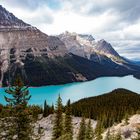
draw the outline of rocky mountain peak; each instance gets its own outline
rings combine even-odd
[[[90,55],[95,54],[95,52],[98,56],[101,55],[107,56],[109,58],[120,58],[119,54],[114,50],[110,43],[109,43],[103,39],[102,39],[98,41],[95,40],[92,35],[84,34],[71,33],[67,31],[65,33],[61,34],[58,36],[65,44],[69,52],[73,53],[73,54],[88,58],[90,59]]]
[[[95,40],[92,35],[84,34],[81,34],[77,35],[84,39],[88,41],[94,41]]]
[[[106,54],[112,56],[119,57],[119,55],[114,49],[111,44],[104,40],[104,39],[100,39],[102,40],[97,41],[97,43],[94,47],[95,50],[103,54]]]
[[[73,39],[78,40],[78,38],[80,38],[87,41],[94,41],[95,40],[92,35],[88,34],[79,34],[75,32],[72,32],[66,31],[58,36],[62,37],[66,37],[69,38],[67,37],[71,38],[75,38]]]
[[[0,5],[0,28],[4,28],[7,27],[5,28],[11,27],[16,28],[23,27],[27,27],[32,26],[24,22],[16,17],[11,13],[6,10],[5,8]]]

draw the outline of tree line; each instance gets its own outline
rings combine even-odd
[[[122,89],[118,89],[106,94],[94,97],[93,97],[82,99],[72,104],[72,115],[81,117],[84,113],[85,117],[100,121],[100,124],[105,128],[107,128],[111,126],[115,123],[120,123],[124,117],[126,121],[127,120],[129,116],[140,112],[140,95],[135,93],[128,90]]]
[[[127,124],[128,120],[128,116],[140,112],[140,97],[138,94],[131,92],[127,90],[120,89],[112,91],[111,93],[100,96],[84,99],[77,102],[71,104],[69,99],[66,105],[67,106],[63,106],[61,98],[59,94],[55,107],[53,104],[52,106],[48,105],[45,99],[43,109],[41,106],[33,105],[28,105],[28,101],[29,101],[31,97],[27,86],[26,87],[19,76],[18,76],[15,81],[13,86],[9,87],[5,91],[8,95],[4,97],[7,104],[6,106],[0,105],[0,139],[5,140],[39,140],[44,134],[43,128],[38,125],[37,128],[34,124],[37,122],[39,114],[42,114],[42,117],[46,117],[50,115],[50,114],[54,114],[52,120],[53,125],[52,136],[52,140],[73,140],[74,133],[73,122],[72,116],[78,116],[82,118],[80,124],[76,138],[78,140],[102,140],[103,138],[102,134],[106,129],[108,130],[106,135],[105,140],[121,140],[122,138],[121,133],[113,134],[111,133],[109,128],[116,122],[117,123],[121,121],[124,117]],[[93,129],[91,119],[93,119],[97,121],[96,127],[97,128]],[[140,136],[140,131],[138,128],[137,133],[139,137],[134,140],[139,140]],[[86,118],[88,118],[88,122],[85,122]]]

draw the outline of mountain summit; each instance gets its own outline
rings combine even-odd
[[[96,55],[96,57],[105,56],[109,58],[115,60],[113,61],[118,60],[122,61],[123,59],[113,48],[110,43],[106,42],[104,39],[97,41],[94,39],[92,35],[85,35],[74,33],[66,32],[62,34],[61,34],[58,36],[60,40],[62,40],[65,44],[69,52],[70,52],[76,55],[87,58],[90,60],[93,59],[93,55]]]
[[[119,55],[114,49],[111,45],[111,44],[107,42],[103,39],[101,40],[99,40],[95,46],[94,49],[100,53],[103,54],[107,55],[111,57],[112,56],[117,57],[121,57]]]
[[[66,32],[57,36],[49,36],[36,28],[28,24],[14,16],[14,15],[1,6],[0,7],[0,86],[6,86],[12,83],[17,73],[21,74],[22,78],[27,85],[32,86],[41,86],[51,84],[62,84],[71,82],[92,80],[98,77],[105,76],[123,76],[131,74],[140,79],[140,67],[134,63],[128,61],[120,56],[113,48],[110,44],[103,40],[97,41],[90,35],[85,34],[85,35],[74,33]]]
[[[8,27],[6,28],[11,27],[16,27],[14,28],[19,27],[28,27],[32,25],[27,24],[13,15],[13,14],[9,12],[4,8],[0,5],[0,28],[4,27]]]

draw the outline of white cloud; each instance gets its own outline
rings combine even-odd
[[[136,38],[134,39],[139,39],[140,41],[140,20],[139,22],[133,25],[128,26],[128,27],[123,29],[123,31],[125,38],[129,39]]]
[[[85,16],[79,15],[75,13],[65,11],[61,11],[57,13],[55,13],[53,14],[54,20],[52,24],[48,25],[47,24],[42,27],[42,30],[46,29],[45,31],[46,33],[51,34],[57,34],[63,32],[67,30],[71,32],[84,33],[92,33],[97,34],[105,31],[108,30],[109,25],[111,26],[112,23],[116,24],[115,23],[116,17],[112,15],[111,14],[110,16],[108,11],[102,15],[98,16],[99,17],[89,16]],[[46,28],[45,27],[46,25]]]
[[[111,44],[114,46],[115,50],[119,52],[120,55],[121,53],[121,55],[130,59],[139,59],[140,61],[140,46],[139,48],[140,44],[140,40],[114,40],[116,41],[111,41]]]
[[[67,30],[71,32],[84,33],[88,33],[92,34],[96,38],[103,38],[112,43],[119,53],[127,57],[127,53],[129,57],[130,56],[130,51],[128,52],[129,45],[133,45],[132,46],[131,50],[136,46],[140,45],[140,44],[135,44],[135,40],[140,40],[140,22],[139,18],[140,6],[139,8],[140,1],[138,0],[135,1],[131,0],[99,0],[68,0],[70,1],[62,0],[53,0],[54,3],[58,2],[61,6],[57,9],[52,8],[47,5],[47,1],[44,5],[45,0],[41,0],[40,3],[36,0],[32,7],[33,1],[26,0],[24,5],[20,4],[17,0],[8,0],[2,2],[3,6],[13,13],[19,18],[30,24],[34,25],[42,31],[48,34],[58,34],[63,32]],[[16,5],[14,8],[12,3]],[[124,51],[125,49],[125,53],[122,51],[122,47]],[[133,56],[136,54],[131,54]],[[140,58],[137,54],[136,56]]]

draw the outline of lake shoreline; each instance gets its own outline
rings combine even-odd
[[[140,79],[134,76],[135,75],[128,75],[130,74],[123,76],[104,76],[98,77],[94,79],[82,81],[75,81],[62,84],[51,84],[39,86],[29,86],[29,88],[38,88],[50,86],[62,86],[71,84],[82,83],[93,81],[101,78],[112,77],[116,77],[121,78],[129,76],[133,76],[135,79],[140,80]],[[0,87],[1,88],[9,88],[5,86],[4,87]]]
[[[120,77],[101,77],[94,80],[83,82],[75,82],[62,85],[54,85],[38,87],[29,87],[29,91],[32,96],[31,100],[30,100],[29,104],[35,104],[42,105],[45,99],[48,103],[49,104],[55,103],[57,99],[59,94],[62,98],[64,104],[66,103],[68,99],[71,99],[71,102],[74,102],[80,99],[88,97],[91,97],[104,94],[118,88],[122,88],[130,90],[137,93],[140,93],[140,80],[137,79],[132,76],[128,75],[130,76]],[[4,99],[4,95],[6,95],[5,91],[6,87],[4,88],[0,88],[0,99],[1,99],[0,103],[5,103]]]

